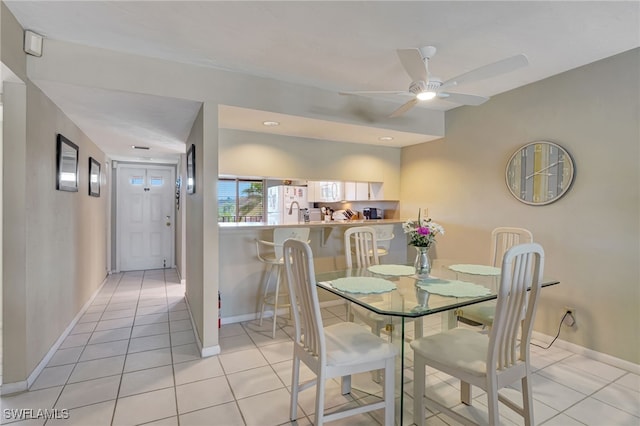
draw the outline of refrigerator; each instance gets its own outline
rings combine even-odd
[[[307,187],[301,186],[281,185],[279,186],[273,186],[268,188],[267,216],[269,224],[297,224],[299,211],[309,207],[307,196]],[[299,210],[294,203],[293,211],[291,215],[288,214],[290,206],[294,201],[298,203]],[[304,222],[300,216],[300,223]]]

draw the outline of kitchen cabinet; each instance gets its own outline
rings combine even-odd
[[[350,201],[369,201],[369,182],[344,182],[345,190],[345,200]]]
[[[369,188],[370,200],[385,200],[384,195],[383,187],[383,183],[381,182],[370,182],[369,184]]]
[[[308,189],[308,198],[309,202],[338,202],[344,200],[344,183],[336,181],[308,181]]]

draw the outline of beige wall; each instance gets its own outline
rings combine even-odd
[[[3,180],[3,343],[3,383],[24,382],[84,305],[99,287],[106,275],[107,243],[106,239],[108,182],[101,190],[102,196],[98,198],[88,196],[88,157],[92,156],[100,162],[105,173],[106,159],[103,153],[36,87],[26,79],[25,55],[22,51],[22,30],[2,3],[2,26],[1,30],[2,62],[18,76],[25,79],[26,83],[4,83],[3,173],[11,178]],[[79,191],[75,193],[57,191],[55,182],[56,170],[56,133],[61,133],[79,146]]]
[[[215,182],[218,174],[217,161],[218,146],[217,105],[204,103],[195,121],[186,146],[195,145],[196,170],[195,193],[185,195],[184,203],[186,219],[185,223],[186,241],[185,253],[186,295],[196,326],[198,338],[202,345],[204,355],[218,352],[218,331],[217,327],[218,311],[217,303],[219,283],[219,274],[217,214],[217,195]]]
[[[231,175],[322,180],[364,181],[384,182],[385,199],[399,199],[400,148],[396,148],[293,137],[226,129],[220,129],[219,169],[221,174]]]
[[[4,187],[5,231],[3,245],[4,268],[5,318],[3,322],[5,340],[4,383],[22,382],[35,368],[84,305],[99,287],[106,275],[107,243],[106,239],[108,183],[101,188],[102,197],[88,197],[88,156],[94,157],[106,168],[105,155],[38,89],[29,82],[26,87],[26,146],[10,146],[15,140],[5,139],[4,166],[13,178]],[[79,192],[56,191],[56,133],[62,133],[79,147]]]
[[[18,22],[3,2],[0,2],[0,58],[2,63],[10,69],[19,79],[26,80],[26,64],[25,55],[23,51],[23,31]]]
[[[565,305],[577,309],[577,327],[563,327],[560,338],[587,348],[636,363],[640,363],[640,344],[638,330],[640,322],[640,272],[638,264],[640,257],[640,131],[638,126],[640,114],[640,50],[636,49],[494,97],[481,107],[464,107],[449,111],[446,116],[446,137],[440,140],[403,149],[401,185],[402,217],[416,216],[418,207],[429,208],[430,217],[444,225],[446,233],[439,241],[435,252],[438,257],[461,257],[473,262],[488,261],[490,230],[498,226],[518,226],[530,229],[535,239],[544,246],[546,254],[546,274],[560,279],[561,285],[543,291],[535,329],[547,335],[555,335]],[[535,207],[522,204],[510,195],[505,183],[505,168],[510,155],[521,146],[534,140],[548,140],[558,143],[570,152],[575,161],[576,173],[573,187],[562,199],[550,205]]]
[[[196,179],[195,184],[196,192],[192,194],[185,194],[181,204],[186,216],[185,238],[188,243],[184,248],[186,260],[185,267],[186,288],[185,293],[200,341],[202,341],[203,321],[203,276],[202,272],[203,252],[203,235],[202,231],[203,207],[202,174],[198,172],[202,166],[203,126],[203,113],[202,108],[195,121],[187,142],[187,147],[195,144],[196,160]]]

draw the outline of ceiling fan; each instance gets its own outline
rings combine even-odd
[[[413,97],[393,112],[389,117],[397,117],[415,106],[419,101],[437,98],[464,105],[479,105],[487,101],[489,97],[459,93],[453,93],[445,90],[466,82],[479,80],[510,72],[529,64],[526,55],[520,54],[492,63],[485,65],[447,80],[443,81],[430,75],[429,70],[429,60],[436,54],[436,49],[433,45],[420,48],[398,49],[397,53],[400,60],[407,73],[413,80],[409,87],[408,91],[362,91],[340,92],[347,95],[387,94],[409,95]]]

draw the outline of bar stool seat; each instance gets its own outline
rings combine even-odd
[[[273,235],[273,241],[256,240],[256,251],[258,259],[266,265],[270,266],[267,276],[263,285],[262,294],[259,300],[259,325],[262,326],[265,310],[267,306],[271,306],[273,323],[272,328],[272,338],[275,338],[277,321],[278,309],[283,308],[288,308],[291,318],[291,307],[286,285],[281,288],[282,269],[284,265],[283,252],[283,242],[290,238],[308,242],[309,228],[274,228]]]

